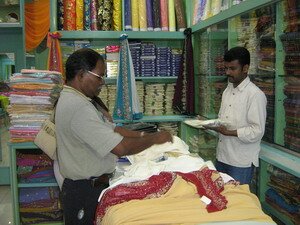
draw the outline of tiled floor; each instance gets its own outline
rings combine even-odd
[[[0,186],[0,224],[3,225],[10,225],[14,224],[13,221],[12,207],[11,200],[11,195],[10,186]]]
[[[0,225],[10,225],[14,224],[13,221],[13,217],[11,199],[11,192],[10,187],[9,185],[5,186],[0,186]],[[9,166],[9,153],[7,145],[8,139],[9,138],[8,134],[8,130],[6,128],[2,128],[0,129],[1,133],[1,137],[2,155],[2,160],[0,160],[0,167],[5,167]]]

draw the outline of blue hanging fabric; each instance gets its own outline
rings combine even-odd
[[[131,55],[128,42],[128,35],[123,33],[120,37],[120,45],[121,43],[120,52],[118,69],[117,86],[117,93],[116,104],[114,109],[113,118],[114,120],[119,119],[133,121],[131,120],[141,119],[143,115],[140,109],[140,105],[136,87],[134,69]]]

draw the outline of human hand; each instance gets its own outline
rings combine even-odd
[[[160,131],[158,132],[155,133],[156,138],[155,136],[156,140],[156,144],[162,144],[166,142],[173,142],[173,138],[171,134],[169,132],[165,131]]]
[[[226,135],[227,131],[228,131],[226,127],[222,125],[218,126],[202,126],[206,129],[208,129],[213,130],[220,133],[224,135]]]

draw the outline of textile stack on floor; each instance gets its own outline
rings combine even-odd
[[[34,70],[22,70],[21,73],[16,73],[11,77],[9,85],[11,89],[9,100],[10,100],[10,104],[8,110],[11,122],[11,127],[9,128],[10,136],[10,141],[14,143],[19,142],[32,142],[40,129],[45,119],[49,118],[53,108],[54,103],[56,100],[62,87],[62,79],[61,74],[57,72]]]

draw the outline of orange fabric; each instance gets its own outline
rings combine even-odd
[[[42,41],[46,36],[49,30],[50,26],[50,0],[36,0],[31,2],[25,3],[25,33],[26,51],[30,51],[36,48]]]
[[[47,69],[51,71],[57,71],[63,74],[62,56],[61,51],[59,39],[61,36],[61,34],[60,33],[56,31],[57,32],[48,33],[47,42],[47,47],[49,48],[48,61],[47,65]]]

